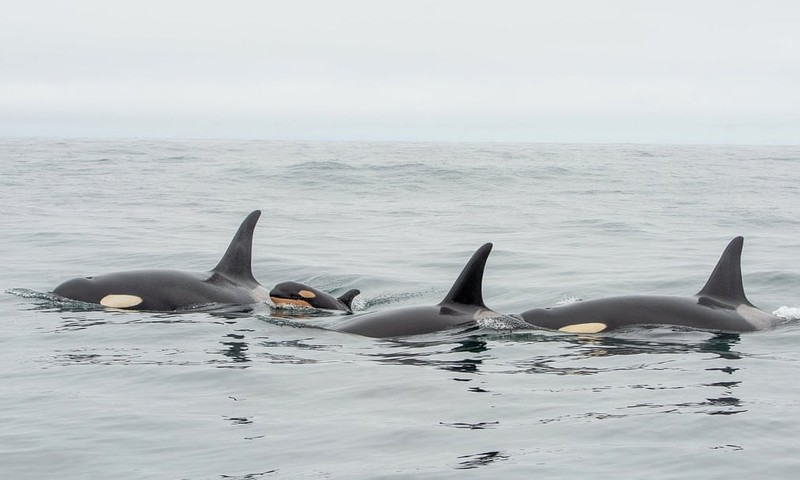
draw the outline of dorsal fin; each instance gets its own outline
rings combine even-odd
[[[449,292],[439,305],[443,305],[449,303],[456,303],[473,306],[488,308],[484,303],[482,295],[482,282],[485,264],[492,247],[492,243],[486,243],[477,250],[470,259],[465,266]]]
[[[360,294],[360,290],[356,289],[351,289],[346,292],[337,298],[341,302],[352,312],[352,303],[355,297]]]
[[[746,298],[744,291],[741,272],[741,256],[743,245],[743,237],[739,236],[734,238],[727,246],[706,284],[697,295],[708,296],[723,300],[734,301],[746,304],[751,305]]]
[[[219,262],[212,270],[212,272],[220,273],[239,280],[249,280],[255,282],[252,272],[252,247],[253,235],[256,224],[261,214],[260,210],[255,210],[248,215],[242,223],[231,241],[225,253]]]

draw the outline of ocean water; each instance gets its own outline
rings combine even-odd
[[[549,478],[795,478],[800,461],[800,147],[399,143],[301,143],[189,140],[0,139],[0,478],[229,479]],[[241,315],[139,313],[89,309],[57,302],[47,293],[67,278],[138,268],[208,270],[216,264],[242,219],[255,208],[263,211],[254,242],[254,274],[267,287],[290,279],[336,293],[359,287],[359,312],[438,303],[474,250],[488,240],[494,243],[483,284],[486,304],[509,315],[534,307],[611,295],[643,293],[690,295],[701,289],[728,240],[744,235],[743,284],[751,302],[788,320],[775,330],[736,335],[659,328],[580,336],[493,324],[482,328],[392,340],[371,339],[318,328],[342,317],[260,308]]]

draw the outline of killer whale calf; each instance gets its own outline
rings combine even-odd
[[[420,306],[400,308],[393,310],[361,314],[332,327],[335,331],[351,333],[377,338],[397,337],[429,333],[471,324],[482,318],[500,316],[484,304],[482,292],[482,280],[486,262],[493,245],[489,242],[480,247],[472,256],[465,266],[448,293],[439,304],[432,306]]]
[[[352,313],[352,303],[355,297],[360,294],[360,290],[356,289],[352,289],[337,297],[304,284],[296,282],[288,281],[277,284],[269,293],[270,299],[277,306],[291,305],[319,309],[344,311],[348,313]]]
[[[243,221],[218,264],[208,272],[192,272],[156,269],[125,271],[96,276],[77,278],[66,281],[55,288],[53,293],[68,299],[97,304],[111,308],[166,312],[183,310],[202,305],[212,304],[242,306],[268,301],[269,293],[254,277],[251,269],[253,233],[261,212],[257,210],[250,213]]]
[[[537,308],[525,311],[519,315],[528,323],[537,327],[573,333],[597,333],[623,327],[651,325],[679,326],[718,332],[745,332],[765,329],[780,323],[782,319],[759,309],[747,300],[744,292],[741,270],[742,237],[736,237],[729,243],[704,287],[695,295],[686,297],[674,296],[641,295],[612,297],[583,301],[551,308]]]

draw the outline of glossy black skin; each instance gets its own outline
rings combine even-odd
[[[269,293],[271,299],[278,307],[284,300],[288,300],[286,303],[303,306],[307,306],[311,308],[352,312],[352,301],[361,292],[356,289],[349,290],[338,298],[317,289],[301,283],[288,281],[290,282],[283,282],[275,286]],[[314,293],[313,297],[300,295],[302,291]]]
[[[268,300],[268,293],[253,277],[251,268],[253,232],[261,212],[253,211],[241,224],[224,255],[216,267],[208,272],[190,272],[171,270],[135,270],[69,280],[55,288],[54,293],[65,298],[90,303],[99,303],[108,295],[134,295],[141,298],[142,302],[128,309],[166,312],[187,309],[197,306],[210,304],[231,305],[246,305]]]
[[[425,334],[461,327],[475,326],[477,319],[483,316],[495,316],[500,315],[488,309],[465,305],[454,304],[440,305],[409,307],[383,312],[377,312],[360,315],[351,320],[337,326],[333,329],[342,332],[354,333],[364,336],[378,338],[386,338]]]
[[[135,295],[143,299],[142,303],[130,308],[137,310],[166,312],[179,310],[207,304],[237,304],[246,305],[265,300],[255,294],[256,285],[243,283],[216,272],[191,272],[171,270],[135,270],[88,277],[71,279],[58,286],[53,292],[58,295],[70,299],[99,304],[102,299],[110,294],[118,294]]]
[[[389,311],[369,313],[355,316],[332,328],[337,331],[357,334],[370,337],[381,338],[396,337],[431,333],[458,327],[474,325],[479,318],[500,315],[485,306],[482,297],[482,280],[485,264],[493,244],[487,243],[477,250],[466,265],[445,299],[437,305],[401,308]]]
[[[593,300],[581,301],[557,307],[532,309],[520,314],[525,321],[538,327],[556,330],[569,325],[588,323],[602,323],[606,325],[606,331],[630,326],[651,325],[668,325],[707,329],[724,332],[745,332],[757,330],[757,326],[747,320],[737,312],[736,306],[716,300],[710,297],[698,296],[682,297],[678,296],[634,295],[602,298]]]
[[[677,326],[723,332],[747,332],[771,327],[780,322],[779,318],[758,309],[749,302],[745,296],[742,283],[740,263],[743,239],[737,236],[727,246],[704,288],[696,295],[683,297],[675,296],[640,295],[611,297],[578,302],[552,308],[535,308],[519,314],[525,321],[537,327],[557,330],[568,326],[589,323],[601,323],[606,325],[605,331],[632,326],[654,325]]]

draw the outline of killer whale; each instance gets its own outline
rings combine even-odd
[[[358,289],[353,289],[349,290],[340,296],[336,297],[304,284],[296,282],[288,281],[277,284],[269,293],[270,298],[276,306],[289,305],[328,310],[339,310],[352,313],[352,303],[355,297],[361,293]]]
[[[493,245],[490,242],[480,247],[472,256],[463,269],[448,293],[439,304],[432,306],[422,306],[399,308],[394,310],[368,313],[355,316],[331,328],[337,331],[377,338],[397,337],[430,333],[456,327],[474,324],[478,319],[500,315],[484,305],[482,290],[482,280],[486,262]]]
[[[251,265],[253,233],[261,212],[257,210],[250,213],[241,224],[220,261],[214,268],[207,272],[191,272],[159,269],[126,271],[88,277],[75,278],[62,283],[53,290],[54,294],[68,299],[97,304],[111,308],[166,312],[179,311],[202,305],[215,304],[222,306],[244,306],[267,301],[269,297],[268,291],[253,277]]]
[[[730,241],[705,285],[696,295],[684,297],[674,296],[640,295],[611,297],[577,302],[552,308],[535,308],[519,314],[527,323],[537,327],[573,333],[596,333],[631,326],[655,325],[688,327],[694,329],[722,332],[745,332],[765,329],[779,323],[781,319],[759,309],[749,302],[744,293],[741,271],[741,255],[744,241],[742,237],[737,237]]]

